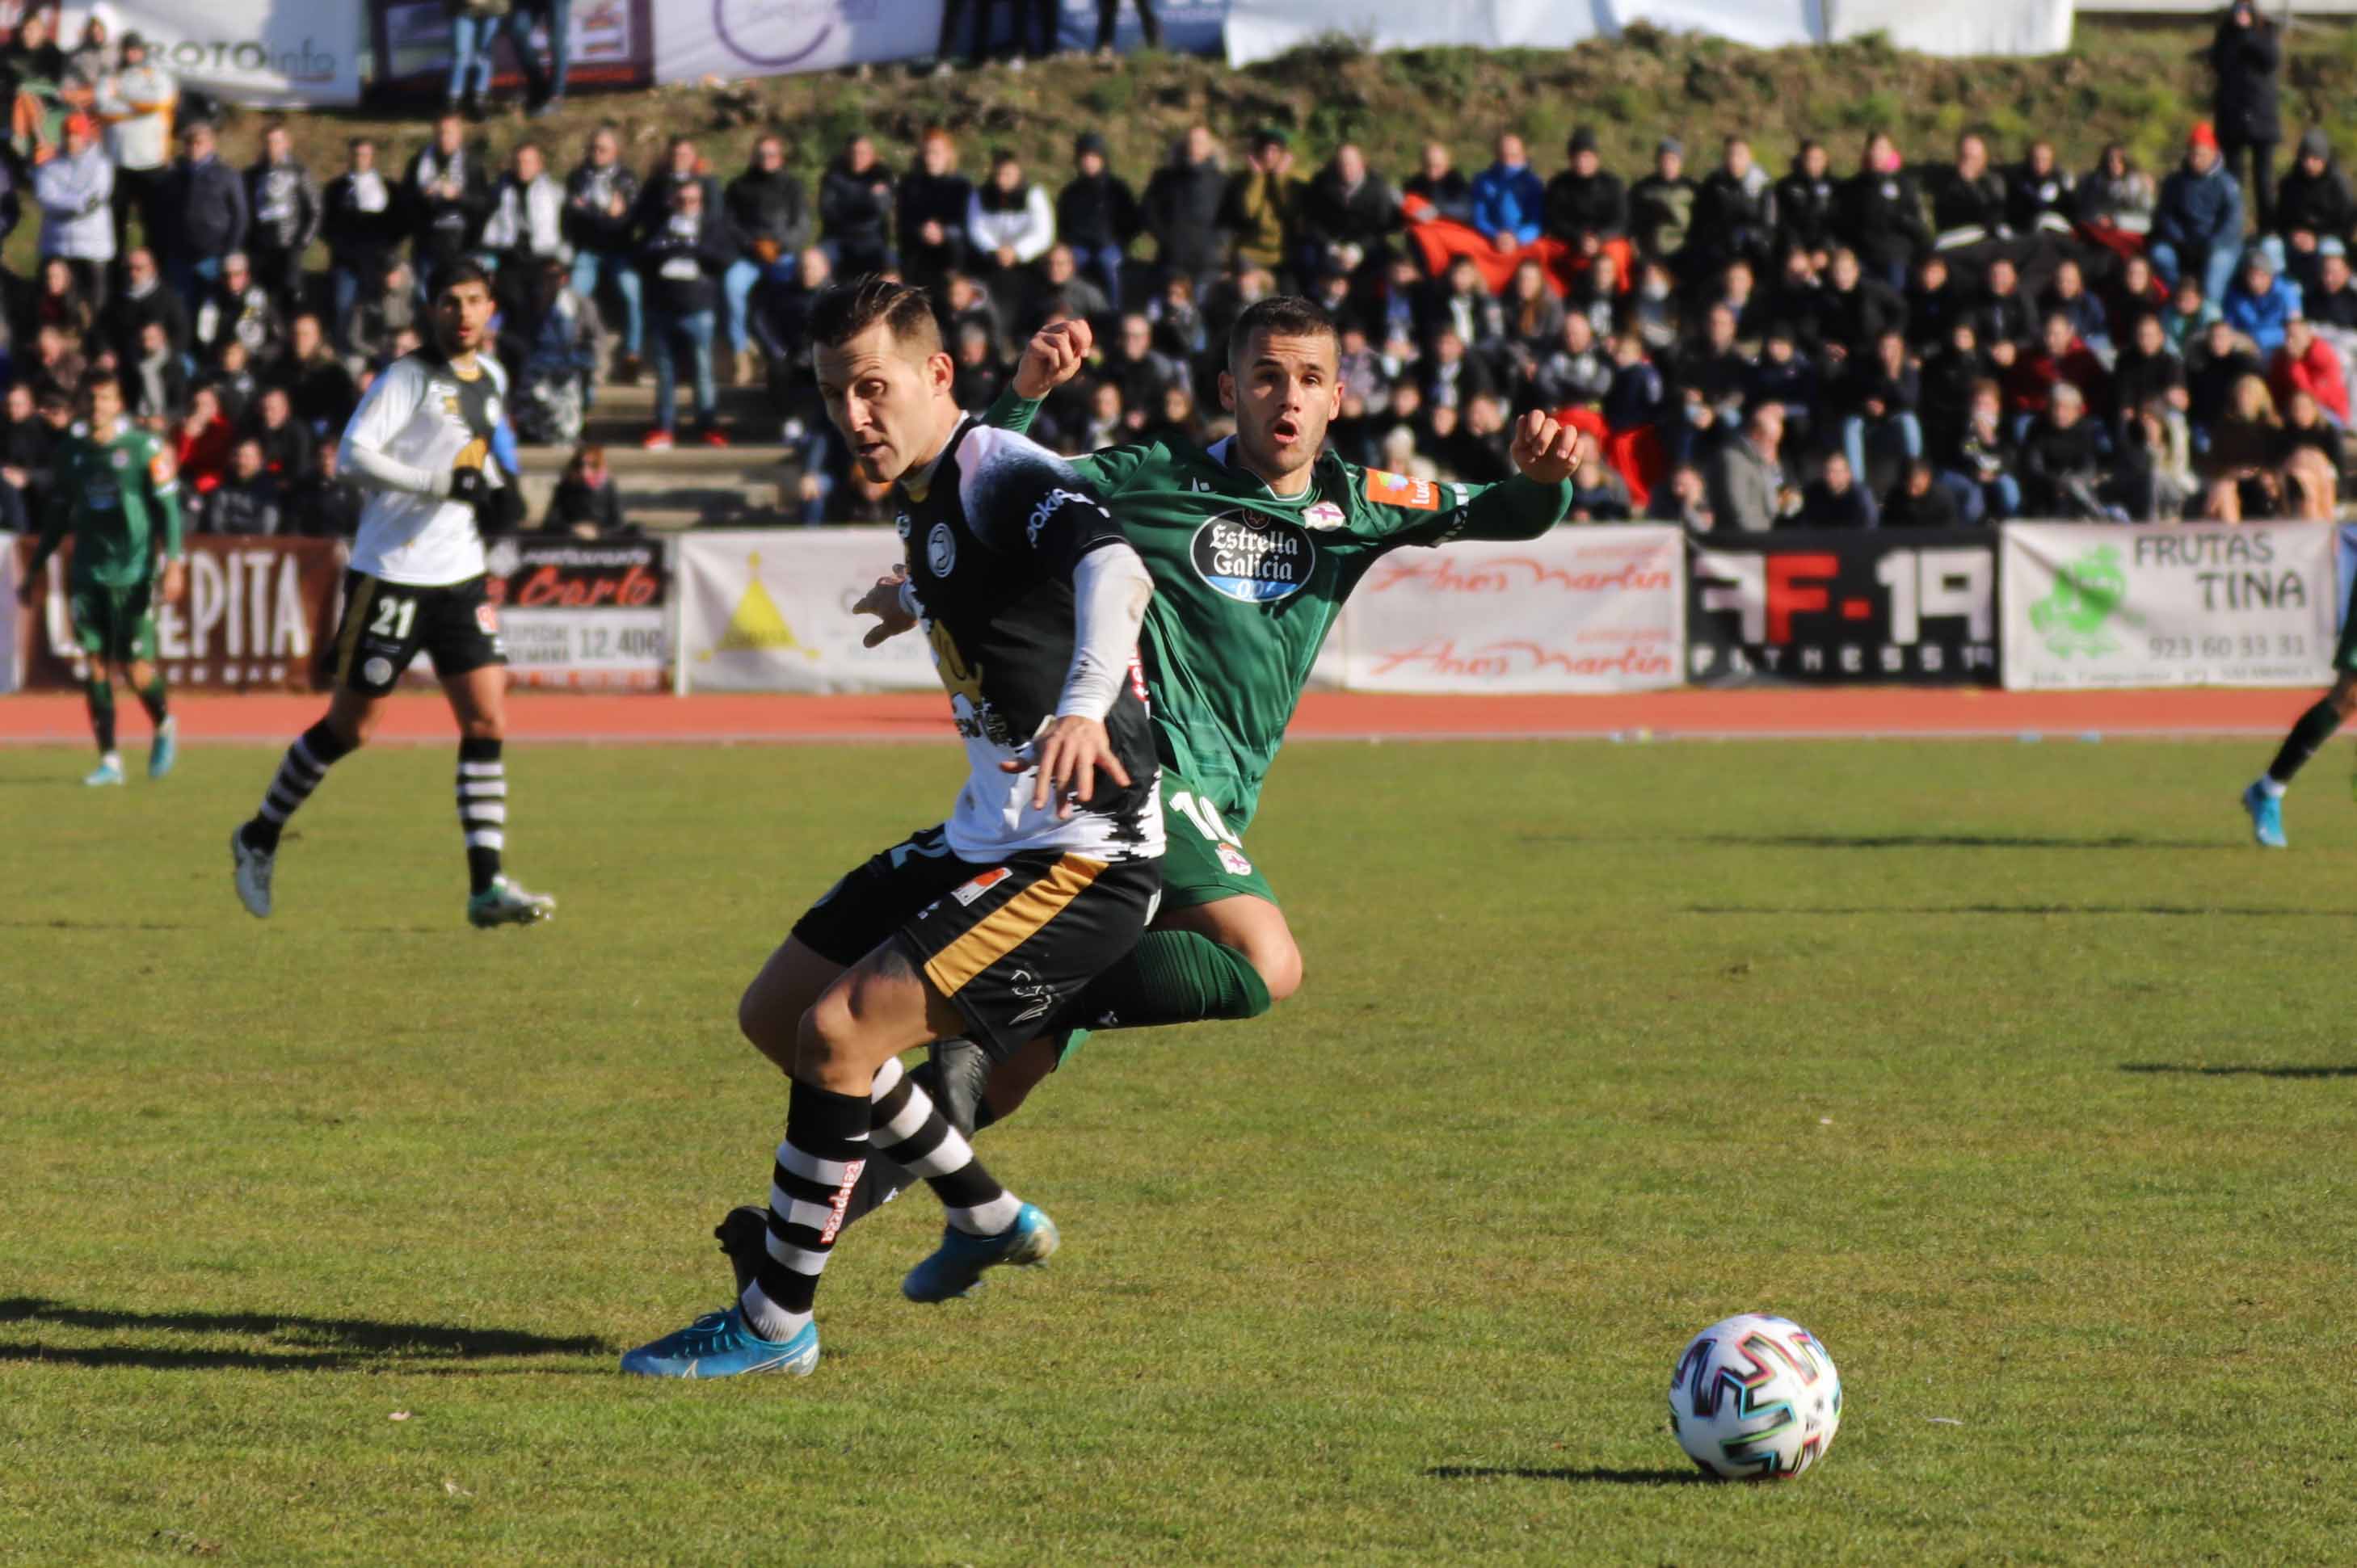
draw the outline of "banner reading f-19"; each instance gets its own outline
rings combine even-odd
[[[1996,643],[1996,540],[1986,530],[1865,532],[1801,531],[1691,542],[1686,675],[1693,684],[1727,685],[1754,682],[1950,683],[1996,684],[2000,674]]]

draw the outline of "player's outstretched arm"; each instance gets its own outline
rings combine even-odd
[[[1086,319],[1077,317],[1046,326],[1032,337],[1019,361],[1011,385],[1017,398],[1035,403],[1078,374],[1093,347],[1093,330]]]
[[[183,538],[184,521],[179,499],[180,489],[176,463],[171,454],[158,446],[150,456],[146,476],[149,497],[160,519],[165,564],[160,588],[162,601],[167,604],[178,603],[186,593],[187,573]]]

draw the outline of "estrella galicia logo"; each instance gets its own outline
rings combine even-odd
[[[1283,600],[1300,591],[1308,583],[1316,564],[1316,546],[1304,528],[1288,520],[1238,511],[1217,517],[1201,525],[1192,542],[1191,559],[1198,573],[1216,592],[1248,604],[1266,604]]]

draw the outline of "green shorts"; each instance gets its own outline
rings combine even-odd
[[[70,583],[69,604],[77,645],[94,661],[122,663],[154,660],[156,654],[156,633],[152,610],[152,581],[123,587],[92,583]]]
[[[1166,837],[1160,911],[1168,912],[1200,907],[1239,896],[1252,896],[1275,904],[1278,901],[1270,884],[1245,853],[1241,837],[1191,781],[1166,767],[1160,783]],[[1059,1042],[1059,1069],[1071,1058],[1089,1036],[1086,1028],[1068,1031]]]

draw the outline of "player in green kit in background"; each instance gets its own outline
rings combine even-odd
[[[1073,459],[1146,563],[1155,585],[1139,645],[1160,763],[1167,844],[1160,914],[1140,944],[1055,1014],[1043,1035],[991,1068],[972,1047],[939,1047],[919,1078],[960,1130],[1002,1119],[1085,1037],[1088,1027],[1134,1027],[1257,1016],[1299,987],[1303,962],[1273,890],[1243,846],[1263,785],[1329,628],[1365,573],[1389,550],[1465,539],[1534,539],[1563,520],[1581,448],[1577,433],[1536,412],[1517,425],[1512,453],[1518,477],[1483,488],[1365,470],[1322,452],[1328,425],[1340,411],[1339,335],[1330,318],[1310,301],[1279,295],[1254,304],[1234,324],[1220,389],[1238,434],[1208,448],[1153,441]],[[1022,430],[1047,392],[1077,373],[1093,343],[1087,323],[1073,319],[1040,331],[989,422]],[[870,647],[915,626],[897,574],[881,580],[855,608],[879,618],[866,639]],[[764,1213],[750,1206],[730,1213],[714,1233],[742,1279],[759,1257]],[[846,1224],[889,1198],[908,1179],[872,1155],[844,1217]]]
[[[67,580],[75,637],[87,660],[86,701],[101,762],[83,780],[91,786],[122,785],[125,775],[116,746],[113,674],[133,688],[155,726],[147,768],[151,779],[168,774],[176,758],[175,724],[168,712],[166,682],[157,665],[153,607],[157,592],[156,544],[162,545],[161,598],[175,603],[184,594],[186,578],[177,476],[173,456],[159,439],[125,420],[119,383],[109,376],[86,379],[81,392],[85,421],[71,432],[54,457],[54,488],[44,527],[17,596],[29,607],[48,560],[70,532],[75,542]]]

